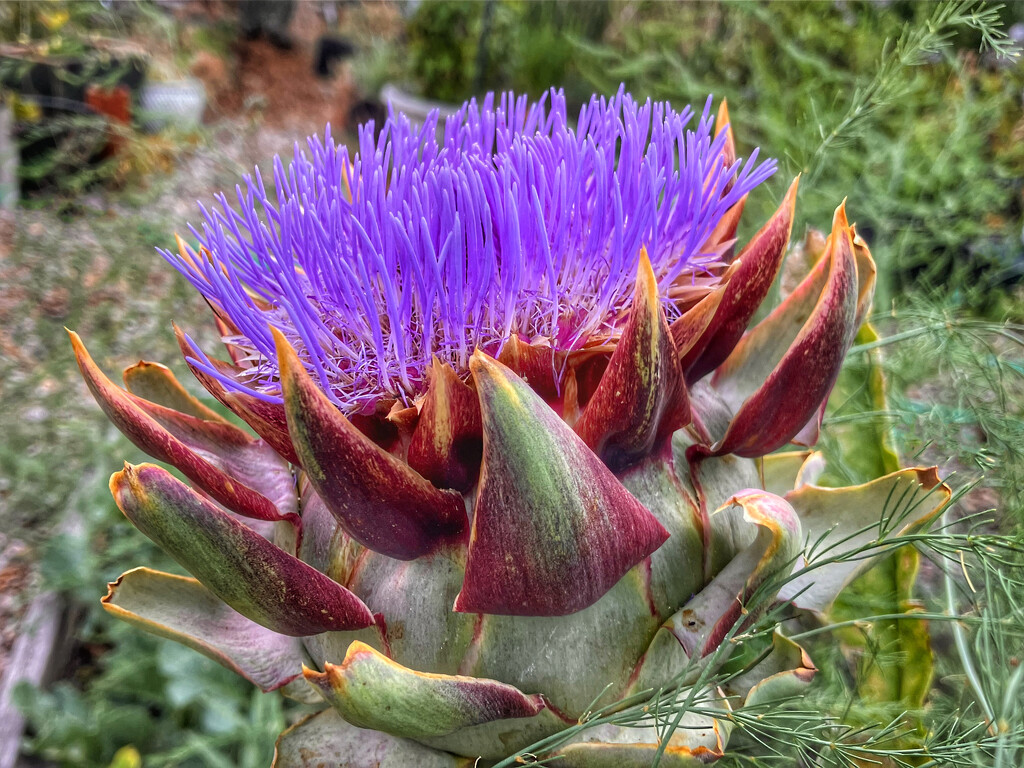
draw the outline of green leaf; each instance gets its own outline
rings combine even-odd
[[[867,482],[899,470],[900,462],[893,446],[891,433],[885,415],[888,409],[887,388],[883,370],[880,348],[874,348],[847,361],[830,399],[826,436],[827,456],[826,469],[818,484],[826,486],[837,486]],[[854,345],[868,344],[879,340],[879,335],[871,324],[865,324],[859,329]],[[855,414],[859,417],[831,424],[832,419]]]
[[[725,687],[727,694],[741,696],[745,707],[759,706],[787,699],[802,694],[813,680],[817,671],[812,661],[803,648],[777,631],[772,634],[772,648],[765,658],[751,668],[744,671],[729,680]],[[751,660],[746,660],[742,651],[758,652],[757,643],[746,642],[741,647],[741,653],[731,658],[729,664],[746,661],[748,665]]]
[[[684,672],[689,673],[684,682],[691,682],[703,667],[701,660],[715,651],[740,621],[743,627],[756,619],[758,614],[749,612],[747,606],[748,599],[768,578],[791,565],[802,544],[801,525],[794,508],[783,499],[767,492],[754,489],[742,491],[728,501],[715,515],[734,515],[736,527],[749,527],[753,533],[752,542],[719,572],[713,580],[662,625],[637,667],[634,689],[659,688]]]
[[[264,691],[277,690],[299,676],[306,657],[299,639],[272,632],[237,613],[196,580],[139,567],[124,574],[110,585],[108,595],[102,599],[103,606],[109,613],[148,632],[177,641],[203,654],[249,680]]]
[[[170,475],[167,471],[150,464],[135,466],[126,463],[124,470],[111,476],[111,489],[118,506],[130,521],[195,576],[214,594],[241,614],[273,631],[294,636],[305,636],[333,630],[353,630],[374,625],[374,616],[356,596],[323,574],[272,544]]]
[[[656,728],[631,728],[612,725],[604,725],[583,731],[579,740],[560,748],[551,755],[551,765],[563,768],[650,768],[659,750],[661,735]],[[715,761],[722,755],[731,729],[727,722],[691,712],[686,714],[668,739],[659,764],[663,768],[699,768]],[[706,698],[700,699],[706,704],[713,703]]]
[[[793,599],[800,608],[823,613],[829,610],[842,590],[858,576],[866,572],[879,562],[870,555],[890,537],[902,535],[921,529],[934,520],[951,496],[950,488],[940,482],[935,469],[909,468],[861,485],[842,488],[829,488],[807,485],[789,493],[785,497],[796,509],[812,547],[811,566],[827,548],[838,547],[838,552],[852,552],[861,547],[863,557],[848,558],[800,571],[784,586],[780,594],[785,599]]]
[[[434,750],[409,740],[397,738],[378,731],[360,729],[347,723],[331,708],[304,719],[281,734],[277,742],[273,768],[324,768],[329,765],[344,768],[450,768],[471,768],[473,761]]]
[[[846,653],[858,659],[857,691],[865,701],[898,705],[900,709],[921,707],[929,693],[933,676],[934,656],[931,646],[928,621],[910,618],[875,621],[841,631],[840,637]],[[915,548],[905,547],[889,555],[851,583],[840,595],[829,616],[833,621],[844,622],[882,614],[911,613],[924,607],[912,597],[921,557]]]
[[[550,710],[541,695],[525,695],[513,686],[494,680],[458,675],[426,674],[400,665],[362,642],[354,641],[341,665],[326,664],[324,673],[304,670],[306,678],[341,715],[348,722],[354,725],[417,740],[450,751],[474,757],[499,758],[565,728],[568,724]]]

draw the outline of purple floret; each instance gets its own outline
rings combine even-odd
[[[375,143],[372,126],[361,126],[357,153],[335,145],[328,128],[323,142],[312,136],[287,166],[275,157],[270,194],[258,169],[236,189],[237,205],[220,195],[214,208],[201,207],[204,223],[191,231],[211,258],[161,252],[241,333],[225,339],[250,353],[243,384],[222,378],[228,386],[278,401],[276,354],[268,323],[282,330],[330,398],[347,413],[370,411],[381,399],[408,402],[422,393],[433,356],[464,372],[475,347],[496,355],[511,335],[567,350],[616,333],[631,297],[641,247],[646,247],[662,289],[714,265],[720,255],[703,247],[726,211],[776,170],[773,159],[757,165],[757,149],[745,160],[724,168],[725,131],[714,137],[710,97],[695,128],[687,128],[696,115],[687,107],[679,114],[663,103],[638,103],[622,90],[611,99],[593,97],[571,126],[562,92],[553,90],[537,103],[509,94],[469,102],[445,121],[440,141],[436,114],[421,127],[392,112]],[[221,379],[200,351],[196,348],[196,363]]]

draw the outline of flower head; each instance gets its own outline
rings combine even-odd
[[[262,398],[279,401],[279,372],[270,325],[282,330],[331,401],[349,413],[371,410],[381,399],[409,402],[423,392],[434,356],[464,373],[476,347],[496,356],[510,337],[569,351],[616,336],[626,316],[641,250],[646,247],[663,297],[671,286],[719,264],[723,243],[709,241],[724,213],[776,170],[774,160],[757,164],[757,150],[746,161],[731,158],[725,130],[714,134],[710,97],[699,119],[689,107],[678,113],[665,103],[639,103],[621,89],[612,99],[594,97],[581,110],[573,128],[562,92],[553,90],[535,104],[511,93],[468,103],[446,120],[439,139],[435,115],[419,128],[402,115],[391,114],[376,140],[371,125],[361,128],[357,153],[335,145],[328,128],[323,141],[311,137],[287,167],[275,157],[271,193],[258,170],[236,189],[237,209],[222,195],[217,209],[202,208],[201,252],[163,253],[214,305],[249,367],[243,379],[221,377],[230,388],[244,387]],[[196,362],[210,375],[221,376],[206,359]],[[670,320],[678,313],[674,301],[663,299]]]

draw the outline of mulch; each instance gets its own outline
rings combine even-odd
[[[270,128],[294,129],[302,133],[321,130],[329,122],[336,132],[347,127],[349,111],[356,98],[356,89],[347,68],[338,65],[328,78],[314,75],[314,58],[317,40],[330,29],[314,3],[297,2],[290,28],[293,48],[283,51],[262,37],[253,40],[237,39],[232,46],[234,55],[231,61],[218,60],[207,53],[197,55],[192,64],[192,74],[204,81],[208,96],[208,118],[257,117]]]

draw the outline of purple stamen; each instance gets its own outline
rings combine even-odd
[[[274,401],[280,392],[270,323],[283,331],[329,397],[346,413],[369,412],[382,398],[410,402],[422,393],[433,356],[464,372],[474,347],[498,351],[511,335],[563,349],[579,348],[594,338],[614,336],[630,300],[641,247],[646,247],[663,292],[680,278],[704,273],[721,255],[705,243],[726,211],[776,170],[773,159],[756,165],[757,151],[727,168],[724,162],[725,132],[714,137],[710,97],[694,129],[687,129],[695,115],[688,107],[679,114],[663,103],[637,103],[622,89],[611,99],[594,97],[581,109],[575,130],[569,123],[563,93],[553,90],[534,105],[510,93],[469,102],[445,121],[439,142],[436,113],[417,128],[403,115],[390,113],[376,143],[371,126],[360,127],[356,154],[334,144],[328,127],[323,143],[313,136],[288,165],[274,158],[272,198],[258,169],[236,189],[237,208],[219,194],[216,208],[200,207],[202,226],[189,228],[207,255],[161,253],[239,329],[228,341],[246,351],[249,367],[237,381],[222,375],[196,346],[194,363],[226,385]],[[667,298],[664,306],[671,319],[678,311]]]

